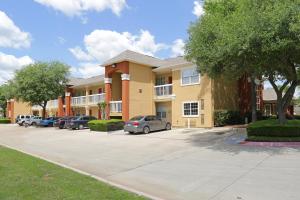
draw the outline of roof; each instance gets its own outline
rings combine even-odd
[[[272,101],[277,100],[277,96],[275,90],[272,88],[267,88],[263,90],[263,100],[266,101]]]
[[[88,78],[71,78],[69,82],[69,85],[71,85],[71,87],[76,87],[90,85],[96,84],[100,83],[104,81],[104,75],[98,75],[100,76],[95,76]]]
[[[102,64],[102,66],[106,66],[110,65],[124,61],[128,61],[140,64],[149,65],[147,66],[157,67],[161,65],[163,61],[160,59],[150,56],[146,55],[136,52],[129,50],[127,50],[108,60]]]
[[[157,68],[152,71],[157,72],[161,72],[172,69],[178,67],[186,65],[192,65],[193,63],[186,60],[183,56],[178,56],[180,57],[171,58],[163,60],[162,64]]]

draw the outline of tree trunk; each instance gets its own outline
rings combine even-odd
[[[46,117],[46,113],[47,101],[44,101],[42,108],[42,118],[45,119]]]
[[[256,100],[257,102],[256,97],[257,99],[256,94],[256,89],[255,78],[253,75],[251,78],[251,104],[252,118],[252,122],[258,121],[257,120],[257,115]]]

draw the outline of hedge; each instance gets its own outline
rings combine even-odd
[[[266,120],[258,121],[254,123],[252,123],[248,126],[247,131],[248,139],[251,139],[251,136],[254,140],[254,137],[287,137],[285,138],[292,137],[300,137],[300,120],[288,120],[286,124],[282,125],[278,124],[278,120],[273,119],[271,120]]]
[[[7,119],[3,118],[5,119],[0,119],[0,124],[7,124],[11,123],[11,120],[9,119]]]
[[[88,125],[91,131],[96,131],[105,132],[118,130],[122,130],[124,127],[124,122],[122,120],[116,119],[112,119],[110,120],[93,120],[88,123]]]

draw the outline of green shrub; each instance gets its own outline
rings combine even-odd
[[[96,131],[105,132],[118,130],[122,130],[124,127],[124,122],[122,120],[116,119],[112,119],[110,120],[94,120],[89,122],[88,124],[91,131]]]
[[[278,120],[266,120],[258,121],[254,123],[252,123],[248,126],[247,131],[248,138],[251,139],[251,137],[300,137],[300,120],[288,120],[286,124],[282,125],[278,124]]]
[[[239,111],[220,110],[219,110],[218,110],[214,112],[214,122],[215,126],[220,126],[229,125],[240,124],[244,123],[244,119],[241,115]]]
[[[11,123],[11,120],[9,119],[3,118],[1,119],[0,120],[0,124],[7,124]]]

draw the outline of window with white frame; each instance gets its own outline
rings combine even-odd
[[[198,72],[196,67],[192,67],[194,68],[190,68],[182,69],[181,72],[181,83],[182,85],[186,85],[199,84],[200,82],[200,76],[199,72]]]
[[[199,102],[184,102],[183,105],[183,116],[186,117],[192,117],[199,116]]]

